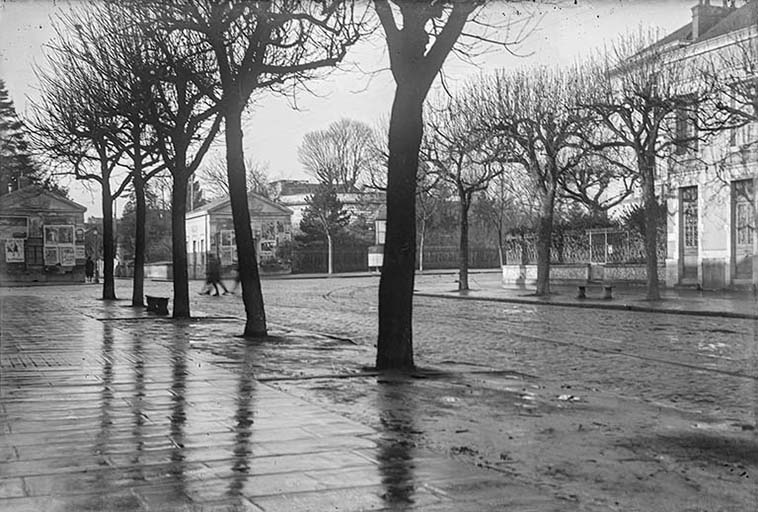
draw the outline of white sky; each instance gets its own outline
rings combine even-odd
[[[382,39],[359,44],[348,56],[348,61],[360,63],[360,70],[348,64],[313,86],[318,95],[300,94],[297,103],[299,110],[294,110],[286,98],[264,95],[257,97],[244,126],[246,157],[270,164],[271,178],[307,178],[297,158],[297,148],[304,134],[323,127],[345,116],[375,125],[382,116],[387,116],[393,99],[394,83],[388,70],[370,76],[360,71],[379,71],[389,66]],[[526,56],[516,58],[503,49],[495,49],[478,59],[478,67],[450,58],[446,64],[445,73],[451,88],[471,77],[497,68],[572,61],[624,33],[644,25],[658,27],[668,33],[691,20],[691,8],[698,0],[558,0],[542,6],[525,1],[523,7],[536,14],[537,28],[513,51]],[[28,97],[34,97],[36,80],[31,64],[44,62],[43,46],[52,37],[51,18],[57,11],[68,8],[68,2],[59,0],[5,0],[0,3],[0,73],[22,119],[28,106]],[[100,216],[98,191],[87,191],[79,183],[69,183],[72,198],[88,208],[87,216]],[[494,16],[509,10],[505,3],[494,0],[492,7]],[[215,151],[206,158],[219,158],[223,142],[220,136]],[[126,200],[120,199],[119,209]]]

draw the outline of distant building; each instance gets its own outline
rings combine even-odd
[[[186,214],[186,234],[189,274],[192,279],[204,277],[206,256],[210,253],[218,256],[225,267],[235,264],[237,260],[236,243],[230,199],[226,198],[209,203]],[[274,258],[278,246],[292,239],[291,209],[259,195],[251,193],[247,196],[255,247],[260,263]]]
[[[0,285],[35,283],[84,283],[84,267],[86,259],[84,215],[86,208],[57,194],[37,187],[29,186],[0,196],[0,243],[3,249],[3,256],[0,260]]]
[[[276,201],[292,210],[292,225],[295,231],[298,230],[305,210],[308,206],[307,199],[315,193],[319,185],[318,183],[301,180],[279,180],[271,183],[272,194]],[[385,193],[371,189],[363,189],[352,187],[347,192],[338,190],[337,197],[351,215],[364,215],[371,220],[378,210],[386,201]]]

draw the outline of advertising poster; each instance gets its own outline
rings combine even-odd
[[[84,244],[85,242],[85,231],[84,227],[78,226],[75,229],[75,242],[78,244]]]
[[[28,222],[27,217],[0,216],[0,239],[11,239],[26,238],[28,234]]]
[[[59,254],[60,262],[62,266],[75,266],[76,262],[76,258],[74,246],[65,246],[59,248]]]
[[[49,226],[44,226],[44,241],[46,246],[52,245],[54,246],[59,243],[58,226],[51,225]]]
[[[57,247],[44,247],[44,261],[45,265],[50,266],[57,265],[59,262],[59,255]]]
[[[76,259],[82,260],[86,259],[86,249],[84,245],[78,245],[75,247],[76,255]]]
[[[224,266],[228,266],[233,264],[233,257],[235,248],[231,247],[225,247],[225,246],[221,248],[221,264]]]
[[[24,239],[7,239],[5,242],[5,260],[7,263],[24,262]]]

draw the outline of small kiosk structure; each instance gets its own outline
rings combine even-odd
[[[0,246],[3,252],[0,262],[0,285],[83,283],[85,279],[85,241],[84,214],[87,208],[53,192],[33,186],[29,186],[0,196]]]

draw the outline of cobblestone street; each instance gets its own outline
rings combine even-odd
[[[414,377],[379,376],[365,369],[373,364],[378,276],[348,278],[263,280],[268,317],[276,340],[251,346],[240,339],[243,311],[239,296],[198,296],[201,283],[192,283],[194,322],[147,319],[124,300],[109,304],[96,299],[99,287],[16,288],[2,292],[2,379],[0,499],[13,510],[106,510],[103,494],[123,500],[112,509],[199,510],[323,510],[337,502],[345,510],[641,510],[752,511],[758,501],[758,441],[755,436],[758,407],[758,325],[754,319],[581,308],[418,296],[414,312],[417,373]],[[453,274],[417,277],[418,290],[456,288]],[[148,282],[146,292],[170,295],[170,283]],[[366,476],[347,487],[338,482],[344,473]],[[300,409],[304,418],[280,418],[279,410]],[[129,297],[131,283],[119,280],[119,297]],[[301,451],[311,454],[295,463],[285,458]],[[269,470],[266,462],[286,466]],[[52,419],[56,430],[43,428]]]

